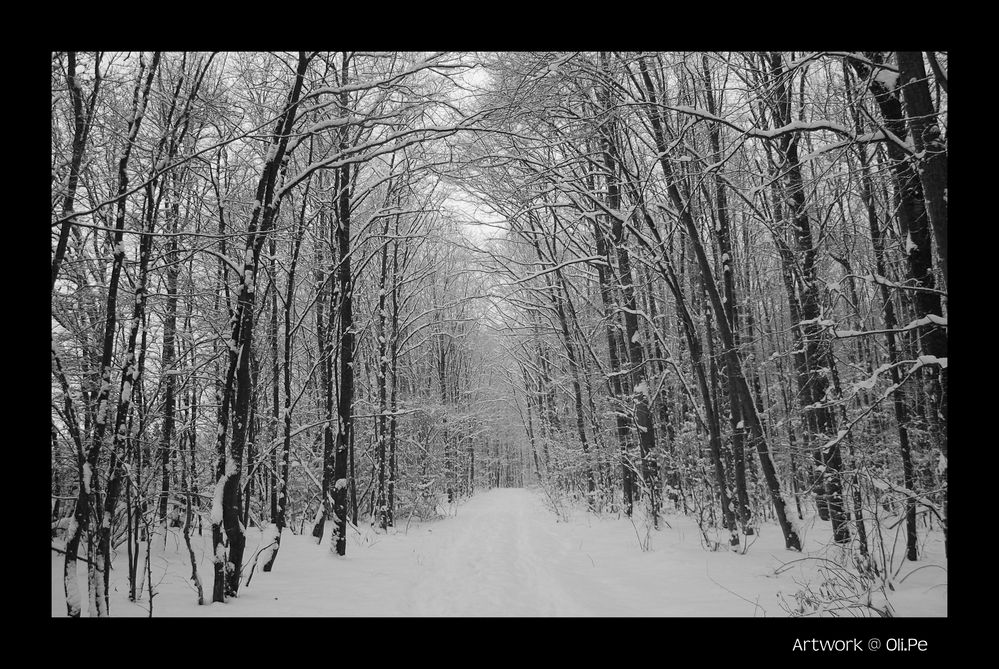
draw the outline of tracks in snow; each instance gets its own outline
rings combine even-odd
[[[461,507],[457,516],[434,527],[424,543],[429,550],[418,557],[422,567],[418,581],[410,593],[412,615],[513,616],[589,615],[594,614],[576,600],[570,587],[563,579],[558,566],[567,556],[568,549],[553,531],[554,520],[533,492],[521,489],[495,489],[475,496]]]

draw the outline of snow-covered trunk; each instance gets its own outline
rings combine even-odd
[[[177,236],[170,237],[168,255],[166,314],[163,327],[163,341],[161,359],[161,369],[165,376],[163,380],[164,394],[163,418],[160,447],[161,481],[158,511],[159,521],[163,528],[165,542],[170,482],[169,466],[175,422],[176,396],[176,360],[177,302],[177,287],[179,270],[177,248]],[[173,200],[168,210],[170,233],[176,233],[179,215],[179,195],[176,191],[176,175],[173,175]]]
[[[387,491],[387,524],[391,527],[394,523],[394,502],[396,474],[396,439],[398,399],[398,348],[399,326],[399,305],[398,301],[399,287],[398,241],[393,240],[392,299],[392,309],[390,343],[390,366],[391,382],[390,405],[389,434],[389,469]],[[399,233],[397,217],[396,222],[395,233],[397,237]]]
[[[109,612],[103,597],[104,587],[103,566],[98,561],[99,527],[87,534],[87,543],[89,560],[87,567],[90,617],[106,617]]]
[[[227,597],[231,594],[228,588],[229,576],[234,569],[227,550],[227,546],[223,543],[223,530],[226,518],[225,502],[227,495],[231,498],[235,495],[234,489],[238,487],[238,467],[232,459],[228,459],[222,474],[216,483],[211,512],[211,517],[214,553],[213,558],[214,577],[213,588],[213,602],[225,602]],[[237,510],[231,508],[228,514],[230,519],[237,514]],[[225,537],[229,539],[227,532]]]
[[[66,531],[64,571],[64,588],[67,606],[67,614],[71,617],[79,617],[81,610],[81,597],[76,572],[79,546],[82,534],[87,525],[91,497],[94,492],[91,488],[92,479],[90,466],[85,457],[83,440],[68,381],[62,368],[60,359],[53,344],[51,351],[53,372],[60,384],[63,395],[65,421],[75,446],[78,478],[80,482],[75,509]]]
[[[330,550],[339,555],[347,554],[347,496],[348,492],[347,463],[354,423],[351,414],[354,404],[354,282],[351,273],[351,168],[348,162],[337,170],[335,232],[337,252],[337,284],[339,288],[339,322],[337,341],[340,366],[339,391],[337,395],[337,423],[336,450],[333,466],[333,535],[330,540]],[[341,85],[345,87],[350,78],[350,57],[343,51],[340,72]],[[339,149],[344,153],[350,148],[350,139],[346,127],[340,133]],[[350,94],[344,89],[340,95],[340,108],[343,114],[347,114],[350,107]]]
[[[332,515],[331,496],[335,451],[335,444],[333,432],[332,386],[333,380],[332,361],[333,355],[330,332],[333,327],[335,290],[329,291],[324,268],[326,264],[324,252],[325,244],[316,244],[316,267],[314,276],[317,292],[315,312],[316,334],[320,360],[318,365],[320,381],[318,389],[321,394],[320,400],[325,422],[322,431],[323,448],[320,511],[312,531],[313,536],[321,543],[325,527],[326,519]],[[324,209],[320,214],[320,221],[324,223],[328,215]],[[329,322],[325,321],[325,313],[328,306],[330,311]]]
[[[453,502],[454,495],[452,482],[453,478],[453,455],[451,439],[448,423],[448,405],[449,399],[447,389],[447,367],[448,339],[440,336],[436,363],[441,405],[443,410],[442,415],[441,431],[444,448],[444,476],[447,499],[449,504]]]
[[[350,509],[350,522],[356,527],[358,523],[358,502],[356,480],[355,453],[355,432],[351,430],[348,447],[348,490]]]
[[[938,124],[937,112],[932,102],[922,53],[901,51],[895,54],[899,69],[899,82],[904,100],[908,124],[917,156],[916,165],[925,198],[926,213],[933,230],[945,283],[948,276],[948,258],[947,229],[948,225],[947,176],[948,161],[946,141]]]
[[[250,517],[250,507],[255,491],[254,486],[259,475],[259,456],[257,445],[259,422],[257,415],[257,392],[252,392],[249,404],[249,413],[247,421],[247,432],[245,445],[246,457],[246,481],[241,487],[241,505],[239,513],[240,521],[245,528],[251,524]],[[256,389],[259,384],[259,360],[255,353],[250,356],[250,387]]]
[[[388,238],[390,219],[386,217],[383,232],[384,241],[382,246],[379,285],[377,332],[378,348],[377,386],[378,396],[377,440],[376,452],[377,482],[376,511],[380,528],[386,531],[388,526],[387,489],[387,417],[388,405],[387,390],[389,361],[388,356],[388,332],[387,293],[389,243]]]
[[[213,602],[225,602],[225,573],[226,551],[223,543],[222,520],[222,496],[228,473],[226,446],[233,386],[235,382],[235,371],[238,359],[235,341],[239,338],[240,320],[235,313],[232,319],[232,336],[228,343],[228,361],[226,374],[221,389],[216,389],[219,408],[217,412],[215,487],[211,516],[213,553],[214,584],[213,589]]]
[[[263,171],[257,186],[255,202],[247,229],[237,310],[230,341],[230,366],[226,384],[226,395],[219,415],[220,427],[217,451],[220,462],[216,486],[216,503],[213,508],[213,544],[215,556],[215,579],[213,601],[225,601],[225,597],[238,595],[245,542],[245,528],[240,520],[241,502],[240,476],[244,451],[250,426],[250,404],[252,393],[250,367],[253,345],[255,290],[261,250],[274,223],[282,199],[274,195],[302,90],[304,76],[310,60],[304,52],[300,52],[293,86],[289,92],[286,107],[276,123]],[[225,469],[220,468],[224,452],[226,399],[234,393],[232,437]],[[228,553],[222,545],[221,528],[225,530],[228,546]]]
[[[77,576],[78,549],[80,544],[81,521],[78,517],[82,514],[75,513],[66,532],[66,558],[64,562],[64,568],[63,579],[67,610],[67,615],[71,617],[80,617],[82,606],[81,596]],[[85,510],[87,506],[86,499],[78,499],[76,507]]]
[[[896,56],[910,133],[917,153],[917,169],[925,198],[925,210],[932,228],[944,281],[948,280],[948,220],[947,181],[948,167],[947,144],[938,124],[937,114],[931,99],[922,52],[897,52]],[[948,444],[947,429],[948,412],[947,389],[947,370],[945,366],[930,365],[923,368],[928,382],[931,406],[930,417],[931,429],[940,449],[940,474],[946,488]],[[914,241],[915,248],[909,253],[911,273],[921,287],[935,288],[929,231],[922,234],[922,243]],[[920,343],[923,354],[947,358],[947,335],[942,327],[931,326],[921,332]],[[914,295],[919,318],[931,314],[943,316],[940,294],[932,291],[919,291]],[[948,496],[945,491],[943,499],[945,544],[947,535]],[[924,230],[928,227],[924,222],[919,229]]]
[[[197,567],[197,559],[192,544],[190,531],[194,516],[193,508],[194,502],[187,473],[187,460],[184,443],[191,440],[182,438],[179,450],[181,465],[180,471],[182,492],[185,496],[186,508],[183,529],[183,535],[191,566],[191,580],[194,584],[197,591],[197,602],[199,606],[204,604],[204,597],[203,588]],[[193,459],[194,451],[194,445],[192,442],[190,452]]]
[[[270,447],[271,455],[270,459],[269,490],[270,518],[272,523],[276,523],[278,501],[279,471],[278,450],[276,446],[278,439],[281,410],[280,397],[280,387],[281,383],[279,363],[278,310],[277,263],[276,255],[277,249],[276,239],[272,236],[269,243],[270,265],[270,273],[272,282],[270,330],[268,334],[271,351],[271,394]]]
[[[331,549],[342,557],[346,551],[347,500],[348,493],[347,468],[348,452],[353,427],[352,412],[354,389],[354,364],[353,279],[351,273],[351,239],[350,235],[351,213],[351,192],[350,165],[346,164],[339,171],[338,211],[336,235],[339,265],[338,276],[340,304],[340,314],[338,335],[340,368],[338,400],[338,427],[334,467],[333,502],[334,525]],[[343,82],[347,81],[348,67],[345,53],[342,74]],[[342,107],[347,108],[347,94],[343,93],[341,100]],[[340,150],[346,150],[346,134]]]
[[[524,426],[529,442],[534,464],[534,472],[537,482],[542,482],[542,471],[535,439],[533,424],[532,407],[532,403],[533,388],[525,366],[521,365],[521,370],[524,384],[524,388],[526,411],[526,419]],[[488,451],[488,437],[486,442]]]
[[[244,526],[240,519],[242,503],[241,469],[251,420],[250,404],[252,393],[250,366],[253,343],[253,317],[255,298],[255,280],[259,250],[256,244],[256,231],[251,228],[243,269],[243,279],[238,299],[237,316],[241,321],[236,345],[235,391],[233,404],[232,435],[225,475],[219,482],[222,488],[221,519],[213,518],[213,525],[220,520],[228,541],[228,554],[224,562],[224,596],[237,596],[240,581],[243,552],[245,548]],[[220,558],[216,545],[216,559]],[[268,204],[267,211],[272,211]]]
[[[301,237],[298,236],[288,278],[287,294],[284,311],[284,359],[283,382],[283,438],[280,459],[279,476],[276,493],[276,511],[273,522],[275,546],[263,562],[262,570],[267,573],[272,569],[280,548],[281,536],[285,526],[288,500],[288,486],[292,424],[291,419],[292,389],[291,346],[292,340],[291,311],[294,294],[295,269]]]

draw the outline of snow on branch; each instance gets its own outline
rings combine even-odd
[[[891,384],[882,395],[872,402],[865,411],[860,414],[843,429],[839,430],[837,435],[821,446],[822,453],[826,453],[842,441],[852,430],[858,424],[885,400],[894,394],[909,379],[921,368],[935,365],[943,368],[947,368],[947,358],[938,358],[934,356],[920,356],[916,361],[910,360],[900,361],[892,365],[882,365],[870,379],[859,383],[856,387],[863,387],[869,383],[869,387],[873,386],[877,376],[892,367],[912,363],[912,366],[898,384]]]
[[[516,280],[504,285],[516,285],[527,282],[554,272],[558,272],[563,268],[574,264],[585,263],[592,263],[597,264],[605,262],[603,257],[594,255],[581,258],[572,259],[550,267],[541,271],[526,277]]]
[[[833,121],[823,120],[812,121],[794,120],[782,126],[771,129],[763,129],[754,127],[744,128],[733,122],[720,117],[705,110],[684,105],[659,105],[663,108],[702,119],[723,124],[748,137],[756,137],[764,139],[775,139],[785,134],[796,132],[806,132],[827,131],[846,137],[850,142],[863,141],[878,141],[868,135],[855,135],[849,128]]]
[[[908,324],[900,328],[871,330],[847,330],[837,329],[835,321],[819,318],[803,320],[799,322],[798,326],[813,325],[818,325],[828,330],[834,338],[842,339],[877,334],[883,334],[891,332],[898,333],[932,325],[947,327],[948,323],[947,318],[929,313],[927,316],[913,320]]]
[[[886,491],[901,494],[905,499],[913,501],[927,508],[936,514],[937,518],[942,520],[942,511],[940,507],[926,497],[918,494],[909,489],[901,487],[883,478],[875,476],[869,472],[865,471],[873,486],[884,493]]]
[[[883,276],[875,274],[863,275],[850,274],[845,278],[856,278],[864,281],[898,289],[937,294],[942,296],[946,296],[947,292],[942,290],[917,286],[902,284],[892,281]]]

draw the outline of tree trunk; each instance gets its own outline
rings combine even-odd
[[[68,51],[67,56],[67,75],[66,79],[73,105],[74,117],[74,132],[69,174],[67,178],[66,191],[63,199],[62,214],[64,219],[72,214],[79,181],[80,171],[89,133],[92,126],[94,109],[101,81],[100,68],[100,52],[95,53],[95,79],[88,103],[84,109],[83,91],[76,74],[76,51]],[[72,224],[71,220],[64,220],[61,225],[51,269],[51,290],[54,291],[59,270],[64,257]]]
[[[285,108],[278,120],[272,137],[271,148],[257,187],[255,203],[248,226],[238,305],[231,338],[230,368],[225,395],[229,396],[235,381],[235,400],[233,406],[233,429],[229,457],[223,460],[225,429],[220,429],[219,466],[216,473],[216,492],[213,510],[213,543],[216,565],[213,601],[225,601],[225,597],[238,595],[245,542],[244,528],[239,521],[241,498],[240,476],[249,420],[249,406],[252,393],[249,365],[253,342],[255,287],[260,252],[275,219],[282,198],[275,196],[278,173],[286,151],[291,129],[294,123],[304,77],[309,61],[304,52],[300,52],[295,80]],[[224,527],[229,545],[228,555],[222,550],[220,526]],[[222,421],[229,405],[224,401],[219,416]]]
[[[353,404],[354,378],[353,284],[350,252],[351,194],[350,163],[340,167],[337,197],[338,209],[336,237],[339,256],[339,269],[338,273],[340,305],[339,333],[340,383],[338,397],[338,428],[334,469],[333,500],[334,527],[331,548],[341,557],[346,553],[347,495],[347,460],[353,425],[351,413]],[[348,55],[344,51],[341,72],[341,86],[346,87],[348,83],[349,65]],[[344,89],[340,97],[341,108],[346,115],[350,96]],[[343,153],[348,149],[346,131],[343,132],[340,149]]]

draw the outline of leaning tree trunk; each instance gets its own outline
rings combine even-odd
[[[717,237],[722,266],[722,284],[724,295],[725,315],[732,333],[734,347],[739,347],[739,318],[733,266],[733,251],[725,182],[720,170],[713,170],[716,204]],[[732,439],[733,470],[737,501],[737,513],[740,524],[747,535],[753,534],[753,528],[749,525],[751,513],[746,480],[744,438],[746,432],[737,391],[728,377],[730,365],[726,364],[724,382],[729,401],[729,417]],[[716,102],[712,90],[707,55],[702,55],[702,63],[706,88],[705,93],[709,114],[717,116]],[[709,127],[709,136],[712,153],[712,163],[722,163],[720,131],[718,123],[712,123]],[[727,356],[726,363],[730,360]]]
[[[849,541],[850,535],[842,499],[841,456],[838,439],[832,439],[835,435],[834,417],[826,406],[826,393],[829,383],[821,369],[829,342],[821,337],[819,294],[817,270],[817,252],[813,241],[809,216],[806,208],[805,187],[797,150],[800,134],[787,132],[779,137],[778,150],[782,159],[784,172],[784,199],[788,204],[787,218],[791,224],[799,256],[799,292],[801,296],[801,326],[807,371],[808,402],[806,412],[806,426],[817,440],[825,443],[817,448],[815,456],[824,490],[824,500],[829,512],[835,541],[841,544]],[[784,74],[783,56],[777,52],[770,55],[770,72],[776,89],[774,107],[775,123],[790,124],[792,120],[791,102],[792,90],[790,81]]]
[[[274,222],[281,200],[275,193],[279,169],[284,158],[302,90],[304,77],[309,61],[304,52],[300,52],[295,80],[284,111],[277,122],[261,178],[258,183],[255,201],[248,227],[237,309],[230,344],[230,368],[226,386],[226,396],[230,395],[235,384],[235,398],[233,404],[233,425],[229,456],[223,460],[224,449],[219,449],[219,466],[216,472],[216,490],[212,516],[215,560],[215,581],[212,601],[225,601],[226,597],[238,595],[245,542],[244,528],[239,520],[241,501],[240,472],[249,424],[249,407],[252,390],[250,380],[250,357],[252,353],[256,277],[261,249]],[[222,547],[221,536],[223,527],[229,543],[228,552]],[[224,420],[228,405],[224,399],[220,414],[220,423]],[[220,448],[223,443],[225,430],[219,429]]]
[[[730,381],[734,384],[740,399],[740,404],[744,420],[748,421],[751,435],[756,447],[761,466],[769,491],[772,503],[784,536],[787,548],[801,551],[801,541],[787,517],[786,504],[752,396],[751,391],[741,370],[741,360],[735,347],[722,302],[692,215],[674,179],[665,132],[665,120],[657,107],[658,96],[644,59],[638,59],[647,98],[650,104],[647,113],[652,126],[655,144],[660,156],[660,165],[667,183],[667,189],[670,200],[676,210],[692,244],[699,267],[703,276],[725,351],[725,360],[728,367]]]
[[[80,175],[81,167],[89,133],[92,126],[94,109],[101,81],[100,68],[100,53],[95,54],[95,72],[94,85],[85,109],[83,99],[83,91],[76,74],[76,52],[70,50],[67,55],[67,83],[72,101],[74,114],[74,132],[68,178],[62,206],[62,220],[59,235],[51,269],[51,290],[54,290],[60,267],[64,257],[72,223],[68,217],[72,214]]]

